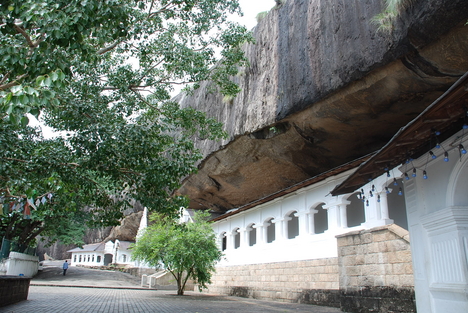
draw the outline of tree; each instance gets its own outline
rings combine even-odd
[[[38,234],[51,236],[52,240],[79,242],[82,233],[76,225],[104,226],[117,224],[124,209],[137,200],[148,209],[173,214],[187,201],[183,197],[171,197],[173,191],[179,187],[181,179],[194,172],[201,153],[193,146],[196,139],[216,140],[226,135],[219,123],[190,108],[182,109],[169,98],[175,84],[184,84],[188,93],[204,80],[215,81],[219,89],[212,91],[233,96],[240,90],[229,78],[237,73],[237,65],[246,63],[240,44],[253,39],[245,28],[227,21],[227,13],[239,12],[237,0],[12,0],[0,2],[0,118],[0,201],[3,205],[0,227],[0,235],[30,245]],[[28,125],[33,115],[62,136],[46,139],[40,131]],[[218,48],[221,58],[215,56]]]
[[[188,279],[193,279],[198,285],[200,290],[210,283],[211,275],[215,268],[215,264],[222,258],[222,253],[216,245],[215,234],[207,220],[208,214],[203,212],[196,212],[193,223],[188,223],[180,224],[173,218],[156,214],[152,216],[153,224],[146,228],[142,236],[138,238],[136,243],[133,247],[132,257],[136,260],[144,262],[156,268],[161,266],[171,273],[176,281],[178,289],[177,294],[183,295],[185,286]]]

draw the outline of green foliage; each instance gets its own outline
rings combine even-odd
[[[234,96],[227,95],[223,97],[223,103],[229,104],[233,104],[233,102],[235,98]]]
[[[215,264],[222,258],[222,252],[218,249],[215,239],[215,234],[209,223],[207,222],[208,214],[203,212],[197,212],[193,223],[178,224],[175,219],[170,217],[156,214],[152,215],[154,223],[148,227],[133,247],[132,255],[134,259],[144,262],[151,266],[156,267],[162,266],[171,273],[177,282],[178,288],[178,294],[182,296],[187,280],[191,278],[199,285],[199,289],[206,288],[210,281],[212,273],[215,269]]]
[[[244,27],[226,21],[228,14],[239,11],[237,0],[165,0],[161,1],[111,0],[9,0],[0,2],[0,118],[0,203],[14,206],[14,210],[6,208],[1,216],[4,225],[0,229],[0,236],[31,243],[33,234],[48,235],[63,242],[72,241],[79,243],[84,223],[91,227],[117,224],[130,201],[138,201],[149,209],[174,215],[187,200],[182,197],[172,197],[173,191],[179,187],[182,178],[196,171],[196,163],[202,156],[193,144],[200,139],[216,140],[226,136],[220,123],[193,109],[183,109],[169,100],[174,84],[185,84],[195,89],[202,80],[214,80],[223,95],[234,97],[240,88],[230,80],[237,72],[238,66],[247,63],[239,44],[253,39]],[[28,124],[33,115],[62,136],[48,139]],[[24,206],[28,200],[36,204],[28,215]],[[221,48],[221,60],[216,59],[214,51]]]
[[[258,13],[256,16],[257,23],[258,23],[262,20],[268,15],[269,11],[265,11]]]
[[[384,32],[391,32],[393,29],[393,23],[396,18],[405,10],[411,6],[414,0],[385,0],[385,7],[384,11],[378,14],[371,19],[371,22],[377,25],[379,31]]]

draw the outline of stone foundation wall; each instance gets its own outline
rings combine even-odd
[[[408,231],[393,224],[374,228],[369,230],[357,231],[337,236],[338,244],[338,258],[329,258],[300,261],[217,267],[210,286],[207,292],[234,296],[290,302],[304,303],[328,306],[339,307],[345,312],[362,313],[373,312],[416,313],[412,264]]]
[[[413,274],[409,237],[408,231],[396,225],[392,224],[367,230],[353,232],[338,236],[338,255],[340,279],[341,307],[343,311],[360,313],[375,312],[392,312],[397,313],[416,312],[415,304]]]
[[[340,307],[338,264],[338,258],[329,258],[327,259],[322,259],[288,262],[283,262],[264,264],[257,264],[238,266],[217,267],[216,273],[212,278],[212,282],[207,292],[260,299],[269,299],[286,302],[293,302]]]
[[[16,303],[27,299],[29,290],[30,281],[30,277],[8,276],[0,276],[0,307]]]

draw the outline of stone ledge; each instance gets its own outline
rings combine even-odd
[[[384,230],[388,230],[400,238],[408,242],[410,242],[409,236],[409,232],[403,228],[395,224],[389,224],[391,225],[387,225],[375,227],[367,230],[362,230],[352,231],[347,233],[341,234],[334,236],[337,238],[342,238],[352,236],[362,236],[366,234],[372,233]],[[347,247],[348,244],[343,245]]]

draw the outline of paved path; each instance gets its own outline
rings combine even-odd
[[[43,270],[38,273],[31,281],[31,285],[67,286],[105,287],[122,288],[140,288],[140,279],[127,273],[123,273],[119,271],[115,271],[92,269],[80,267],[70,266],[65,276],[64,277],[62,267],[63,261],[44,261]]]
[[[63,277],[58,263],[48,265],[40,275],[31,281],[28,300],[1,308],[0,312],[31,313],[72,313],[76,312],[91,313],[135,313],[140,312],[183,313],[229,313],[233,312],[258,313],[294,312],[299,313],[340,313],[339,309],[312,305],[284,303],[215,295],[208,295],[195,292],[188,292],[183,296],[176,296],[174,291],[165,291],[142,289],[133,278],[119,272],[110,272],[83,269],[70,267],[67,276]]]

